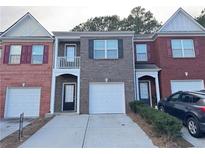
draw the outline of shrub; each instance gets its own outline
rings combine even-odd
[[[149,107],[143,103],[139,101],[135,101],[130,103],[130,107],[132,111],[139,114],[147,123],[151,124],[158,133],[168,135],[169,138],[174,138],[181,135],[181,131],[180,133],[182,126],[183,126],[181,121],[174,117],[168,114],[157,110],[153,108]]]

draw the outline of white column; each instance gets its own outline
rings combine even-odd
[[[135,82],[136,86],[136,90],[137,100],[139,100],[139,81],[137,75],[136,78],[136,84]]]
[[[54,61],[54,69],[56,69],[57,64],[58,50],[58,38],[55,38],[55,48],[54,53],[55,51],[54,56],[55,54]]]
[[[50,113],[54,114],[52,113],[54,113],[54,109],[55,95],[55,89],[56,81],[56,77],[54,73],[52,74],[52,78],[51,91],[51,95],[50,108]]]
[[[155,78],[155,82],[156,90],[157,100],[157,104],[160,100],[160,95],[159,84],[158,73]]]
[[[77,80],[77,112],[79,115],[80,111],[80,75],[78,75]]]

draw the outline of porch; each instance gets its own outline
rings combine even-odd
[[[137,100],[139,100],[152,107],[155,107],[160,100],[160,96],[159,81],[158,74],[161,69],[155,65],[153,64],[137,64],[136,67],[136,96]]]
[[[55,62],[54,69],[79,69],[80,67],[80,41],[79,39],[67,38],[60,38],[56,37],[55,42],[55,47],[56,45],[55,52]]]

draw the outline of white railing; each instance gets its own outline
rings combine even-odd
[[[67,57],[57,57],[57,68],[60,69],[76,69],[80,68],[80,57],[76,57],[72,60],[73,59],[67,60]]]

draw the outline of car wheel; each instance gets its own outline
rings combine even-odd
[[[188,119],[187,122],[187,126],[189,133],[193,136],[197,138],[200,137],[201,133],[200,134],[200,129],[198,123],[198,122],[194,117],[193,119],[192,117]]]
[[[161,106],[163,105],[159,106],[159,110],[163,112],[165,112],[165,110],[163,106]]]

